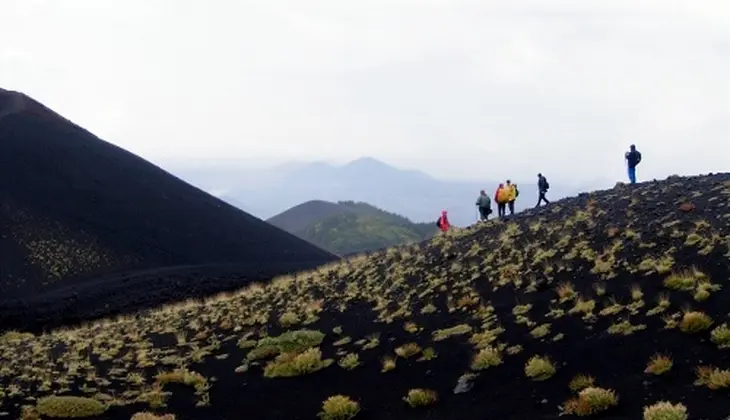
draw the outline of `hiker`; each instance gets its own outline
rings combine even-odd
[[[510,215],[514,215],[514,204],[516,199],[519,195],[519,191],[516,184],[512,184],[510,180],[507,180],[505,188],[507,189],[508,193],[508,199],[507,203],[510,211]]]
[[[545,195],[548,190],[550,186],[546,178],[540,173],[538,173],[538,184],[539,198],[537,203],[536,208],[540,206],[541,202],[544,201],[547,206],[550,202]]]
[[[443,210],[441,215],[437,221],[436,223],[437,225],[444,233],[447,232],[450,227],[450,223],[449,223],[446,210]]]
[[[500,183],[495,193],[494,200],[497,204],[498,210],[498,217],[501,218],[506,215],[506,209],[505,207],[509,199],[509,193],[507,189],[504,184]]]
[[[627,161],[628,169],[628,174],[631,184],[636,184],[636,176],[635,171],[636,167],[641,161],[642,157],[640,152],[636,149],[635,145],[632,144],[629,151],[625,153],[625,160]]]
[[[484,221],[488,220],[488,216],[492,213],[491,205],[491,201],[488,195],[486,195],[485,191],[481,190],[478,198],[476,204],[478,207],[480,217],[479,221]]]

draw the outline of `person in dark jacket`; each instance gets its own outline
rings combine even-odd
[[[491,200],[484,190],[481,190],[478,199],[476,200],[476,204],[478,208],[481,222],[488,220],[488,216],[492,213],[491,204]]]
[[[635,145],[632,144],[629,151],[625,153],[625,159],[627,162],[629,179],[632,185],[636,183],[636,176],[635,169],[637,165],[641,162],[642,157],[640,152],[636,149]]]
[[[534,207],[539,207],[543,200],[547,206],[550,202],[545,195],[549,188],[549,184],[546,178],[540,173],[538,173],[538,184],[539,198],[536,206]]]

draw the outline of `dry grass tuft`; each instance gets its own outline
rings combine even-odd
[[[730,370],[724,370],[708,366],[701,366],[696,369],[697,378],[694,385],[703,385],[710,389],[730,388]]]
[[[426,389],[411,389],[408,393],[404,400],[412,407],[419,407],[431,405],[438,401],[438,396],[436,392],[432,390]]]
[[[36,408],[39,414],[49,417],[73,418],[98,416],[104,413],[107,407],[99,401],[91,398],[72,396],[48,396],[39,399],[36,404]]]
[[[140,412],[133,415],[129,420],[176,420],[176,416],[173,414],[169,414],[157,415],[153,413],[147,412]]]
[[[714,323],[710,316],[702,312],[696,311],[685,312],[682,319],[679,324],[680,330],[686,333],[696,333],[708,329]]]
[[[360,411],[360,406],[358,402],[354,401],[349,397],[344,395],[336,395],[330,397],[322,403],[322,411],[317,415],[323,420],[348,420],[354,418]]]
[[[688,414],[687,407],[680,403],[674,404],[665,401],[661,401],[650,406],[644,407],[643,414],[643,420],[686,420],[689,418]]]
[[[578,397],[567,401],[563,407],[563,414],[571,414],[579,416],[586,416],[595,414],[606,410],[618,404],[618,397],[615,391],[598,387],[589,387],[580,391]]]
[[[534,356],[529,359],[524,368],[525,373],[527,377],[537,381],[543,381],[553,376],[556,371],[556,369],[552,361],[548,357]]]
[[[717,344],[720,349],[730,348],[730,329],[726,323],[722,323],[724,324],[718,326],[711,331],[711,339],[713,343]]]
[[[502,364],[503,362],[500,352],[498,349],[490,346],[483,349],[478,352],[474,357],[472,361],[471,368],[474,370],[482,370]]]
[[[396,367],[396,359],[392,357],[387,356],[383,358],[381,362],[382,366],[381,373],[384,373],[395,369]]]
[[[333,362],[331,359],[321,359],[322,354],[320,348],[310,348],[301,353],[283,353],[276,357],[274,361],[268,363],[264,369],[264,376],[269,378],[282,377],[293,377],[315,372],[327,367]]]
[[[586,374],[578,374],[572,378],[568,385],[570,389],[574,392],[578,392],[586,388],[594,386],[595,381],[594,377]]]
[[[395,349],[395,353],[400,357],[406,358],[411,357],[421,352],[420,346],[416,343],[411,342],[403,345]]]
[[[656,375],[660,375],[667,372],[671,369],[673,365],[673,361],[671,357],[667,356],[657,353],[650,359],[644,372],[649,373]]]

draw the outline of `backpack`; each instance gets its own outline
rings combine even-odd
[[[550,187],[550,185],[546,178],[543,177],[543,188],[546,192]]]
[[[516,184],[512,184],[514,185],[515,193],[515,198],[519,197],[519,190]]]

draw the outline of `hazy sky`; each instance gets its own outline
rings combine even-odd
[[[297,159],[345,160],[367,155],[443,177],[513,177],[542,171],[554,177],[625,179],[623,153],[633,141],[645,155],[639,177],[730,170],[730,0],[611,0],[493,0],[259,0],[255,1],[149,0],[0,0],[0,87],[23,91],[103,138],[155,162],[201,159],[253,159],[257,162]]]

